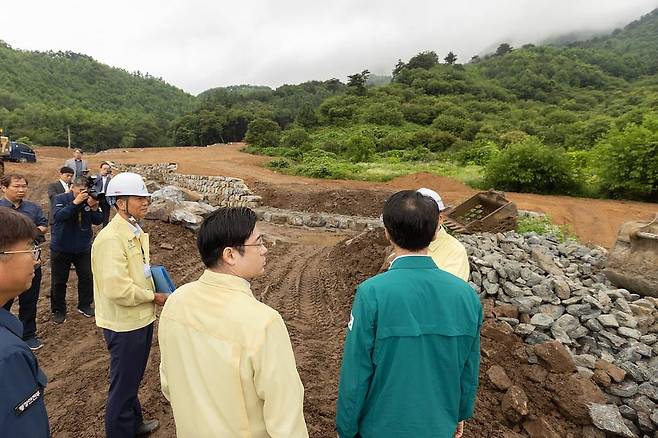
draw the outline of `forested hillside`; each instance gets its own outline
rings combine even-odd
[[[276,88],[215,89],[203,95],[198,108],[175,121],[176,141],[181,144],[239,139],[247,127],[246,138],[253,152],[281,156],[270,165],[287,172],[325,178],[385,179],[416,170],[447,172],[478,186],[493,186],[507,190],[650,199],[658,199],[658,77],[655,66],[658,56],[652,56],[658,46],[658,12],[653,12],[612,35],[566,46],[524,46],[517,49],[502,43],[495,53],[460,64],[459,55],[451,52],[441,58],[434,51],[422,52],[405,62],[401,60],[392,68],[392,82],[372,84],[367,70],[351,75],[345,86],[336,80]],[[240,129],[235,129],[237,115],[241,113]]]
[[[70,127],[74,144],[88,149],[175,144],[190,145],[246,140],[252,152],[278,156],[270,165],[285,172],[323,178],[351,178],[381,180],[416,171],[428,171],[452,175],[478,187],[494,187],[507,190],[658,200],[658,9],[623,28],[587,41],[565,43],[566,38],[557,38],[560,44],[514,47],[504,43],[489,55],[462,60],[459,53],[422,52],[407,60],[391,60],[391,76],[373,76],[367,69],[350,75],[345,83],[335,78],[272,88],[246,85],[209,89],[195,98],[157,78],[110,68],[80,54],[24,52],[0,44],[0,126],[9,130],[14,138],[27,137],[37,144],[65,145],[66,127]]]
[[[0,40],[0,126],[16,137],[27,137],[36,144],[59,145],[67,144],[67,127],[70,127],[73,144],[88,149],[101,149],[118,146],[144,146],[160,144],[171,144],[170,121],[193,108],[194,97],[166,83],[161,79],[138,73],[131,73],[96,62],[91,57],[71,52],[39,52],[14,50]]]

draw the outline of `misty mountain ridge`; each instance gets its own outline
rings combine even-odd
[[[199,127],[187,125],[188,135],[178,135],[181,117],[190,118],[200,110],[217,109],[215,123],[233,123],[232,134],[220,138],[241,139],[250,120],[261,115],[275,120],[284,128],[302,113],[309,115],[333,96],[346,92],[345,83],[334,78],[323,81],[310,81],[296,85],[282,85],[274,90],[268,86],[245,85],[211,88],[195,97],[148,74],[132,73],[103,64],[86,55],[69,52],[42,52],[17,50],[0,41],[0,126],[41,144],[62,145],[66,143],[66,126],[71,126],[76,143],[95,143],[94,150],[118,145],[141,146],[176,143],[196,139],[205,141],[212,136],[194,136]],[[564,45],[528,45],[488,55],[467,64],[446,65],[437,57],[437,69],[422,74],[402,75],[397,84],[387,85],[391,78],[386,75],[369,75],[363,85],[395,93],[399,85],[422,91],[431,96],[468,94],[481,95],[509,102],[514,99],[533,100],[555,105],[581,90],[595,90],[607,93],[624,90],[628,84],[658,73],[658,9],[607,35]],[[220,112],[221,107],[235,109],[229,114]],[[568,34],[552,41],[565,41],[572,37]],[[412,79],[405,83],[405,75]]]

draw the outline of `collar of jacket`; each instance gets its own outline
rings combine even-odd
[[[434,251],[440,245],[444,242],[445,242],[445,239],[450,237],[450,236],[442,225],[440,225],[438,230],[434,239],[430,244],[429,247],[428,247],[430,251]]]
[[[123,218],[118,214],[116,214],[110,223],[120,236],[128,240],[136,239],[141,241],[140,237],[134,233],[135,227],[131,225],[128,221]],[[141,230],[140,236],[143,236],[145,234],[143,230]]]
[[[18,337],[22,339],[23,333],[23,328],[22,324],[18,318],[17,318],[4,308],[0,308],[0,326],[4,326],[11,332]]]
[[[431,256],[427,255],[420,255],[416,256],[411,256],[396,258],[389,269],[389,270],[398,269],[438,269],[436,265]]]
[[[246,280],[240,277],[228,274],[214,272],[206,269],[199,279],[200,282],[213,287],[217,287],[243,293],[253,298],[253,294],[250,288],[250,283]]]

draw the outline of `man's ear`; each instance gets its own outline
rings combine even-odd
[[[222,250],[221,258],[223,263],[229,266],[234,266],[236,262],[235,255],[235,249],[230,247],[225,247],[223,251]]]

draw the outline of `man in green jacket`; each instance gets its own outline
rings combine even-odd
[[[386,235],[397,255],[389,270],[365,281],[357,288],[346,336],[337,405],[337,430],[340,438],[363,437],[394,438],[444,438],[461,437],[463,430],[463,421],[473,415],[477,389],[480,358],[480,329],[482,322],[482,307],[476,293],[466,282],[438,268],[428,254],[428,246],[434,237],[438,222],[438,211],[432,200],[415,191],[408,190],[395,193],[385,204],[383,214]]]

